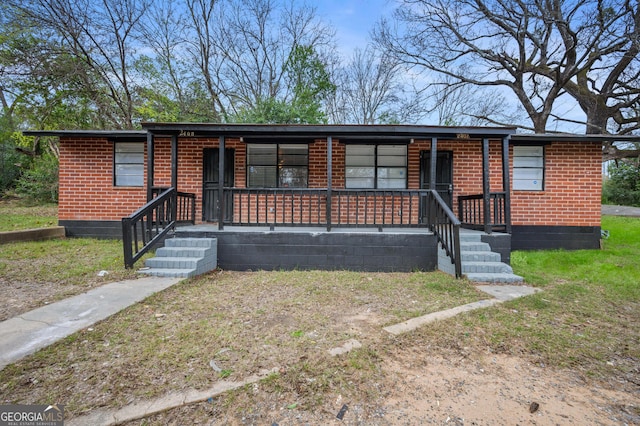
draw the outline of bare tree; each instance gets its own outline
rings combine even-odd
[[[148,6],[148,0],[103,0],[99,2],[88,0],[26,0],[12,4],[60,40],[62,53],[70,55],[78,64],[73,77],[80,82],[85,95],[91,99],[106,121],[105,125],[120,128],[130,128],[134,127],[133,85],[134,78],[132,72],[136,49],[135,36],[139,22]]]
[[[638,80],[639,26],[638,3],[625,0],[534,0],[526,2],[519,0],[494,1],[490,0],[404,0],[395,12],[395,24],[382,21],[375,30],[374,39],[396,58],[406,64],[451,77],[456,83],[488,87],[506,87],[512,91],[528,114],[535,132],[546,132],[549,118],[554,116],[554,102],[566,93],[576,100],[586,114],[586,133],[605,133],[611,119],[617,124],[619,133],[628,133],[640,127],[637,114],[627,113],[638,101]]]
[[[365,49],[356,49],[347,65],[335,71],[336,85],[338,89],[336,95],[329,104],[329,113],[333,122],[365,124],[372,124],[394,122],[410,123],[419,121],[427,112],[421,91],[415,89],[395,59],[389,56],[379,55],[372,46]]]
[[[262,101],[270,99],[289,100],[293,95],[293,90],[285,82],[288,65],[298,46],[308,46],[322,56],[333,41],[333,32],[317,20],[314,8],[294,2],[284,3],[273,0],[240,0],[229,2],[202,0],[186,0],[191,21],[190,30],[194,37],[190,37],[188,51],[198,66],[208,92],[219,113],[219,119],[223,120],[241,110],[255,105]]]

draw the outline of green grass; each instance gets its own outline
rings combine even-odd
[[[46,205],[30,206],[24,205],[17,201],[13,200],[2,200],[0,203],[0,216],[2,219],[0,222],[0,232],[12,231],[28,229],[57,226],[57,205],[53,204]]]
[[[512,264],[515,273],[523,276],[528,284],[541,288],[542,292],[488,309],[468,313],[420,331],[423,339],[439,342],[440,347],[474,347],[498,353],[502,352],[520,356],[529,356],[546,365],[573,368],[584,373],[585,377],[613,378],[623,383],[637,382],[637,366],[640,362],[640,261],[640,218],[603,217],[602,227],[610,232],[610,238],[604,242],[602,250],[565,251],[561,250],[522,252],[512,252]]]

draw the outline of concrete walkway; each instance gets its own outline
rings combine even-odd
[[[73,297],[50,304],[7,320],[0,323],[0,369],[61,339],[110,316],[142,300],[179,282],[182,278],[170,278],[148,277],[137,279],[110,283]]]
[[[640,208],[638,207],[623,206],[611,205],[602,205],[601,212],[603,215],[622,216],[636,217],[640,217]]]

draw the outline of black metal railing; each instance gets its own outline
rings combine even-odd
[[[231,193],[233,208],[229,208],[231,215],[225,218],[225,224],[240,226],[311,226],[342,227],[426,227],[427,225],[422,219],[421,210],[422,197],[429,194],[429,190],[360,190],[342,189],[332,190],[330,197],[327,188],[305,189],[253,188],[225,188],[225,192]]]
[[[170,231],[174,228],[178,221],[195,223],[195,194],[179,193],[173,188],[165,188],[161,193],[159,189],[156,196],[144,206],[128,217],[122,219],[124,262],[126,268],[132,268],[135,263]]]
[[[454,266],[455,270],[455,276],[459,279],[462,275],[462,270],[460,248],[460,231],[461,223],[436,190],[431,190],[426,198],[427,210],[427,216],[426,220],[431,230],[437,238],[441,246],[444,250]]]
[[[188,223],[195,224],[196,210],[196,195],[192,193],[178,192],[176,194],[176,205],[177,209],[176,214],[176,224]],[[151,189],[154,198],[170,189],[171,188],[155,187]]]
[[[508,226],[506,213],[505,192],[494,192],[489,194],[489,210],[485,212],[485,208],[484,199],[482,194],[458,196],[458,216],[464,228],[481,229],[489,232],[494,231],[506,231]]]

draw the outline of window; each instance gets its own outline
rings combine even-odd
[[[407,172],[407,145],[347,145],[345,162],[346,188],[354,188],[405,189]]]
[[[247,144],[247,187],[254,187],[306,188],[308,184],[308,145],[304,144]]]
[[[514,146],[513,151],[513,190],[540,191],[544,189],[544,146]]]
[[[123,143],[119,142],[115,143],[114,154],[114,186],[144,186],[144,143]]]

